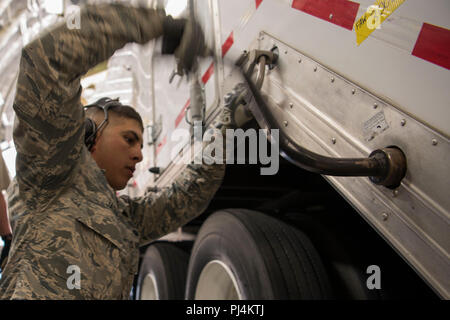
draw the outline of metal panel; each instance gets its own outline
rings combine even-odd
[[[381,99],[357,86],[338,74],[333,72],[314,60],[266,33],[261,33],[259,40],[254,42],[250,49],[270,49],[275,45],[279,48],[280,55],[277,67],[268,72],[263,88],[264,93],[279,122],[284,124],[284,129],[300,144],[318,153],[336,157],[367,157],[372,150],[389,146],[397,146],[407,155],[408,167],[406,176],[399,188],[392,190],[374,185],[366,178],[344,178],[328,177],[328,179],[352,204],[443,297],[450,297],[450,280],[448,276],[450,269],[450,199],[448,191],[448,181],[450,170],[450,143],[448,139]]]

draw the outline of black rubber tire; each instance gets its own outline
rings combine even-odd
[[[331,299],[331,289],[325,269],[317,252],[308,237],[300,231],[276,219],[259,212],[242,209],[230,209],[214,213],[204,223],[196,239],[190,258],[186,288],[186,299],[195,299],[197,285],[201,272],[208,263],[214,260],[218,260],[228,266],[235,277],[242,299],[258,300],[267,299]]]
[[[157,288],[159,300],[180,300],[184,299],[186,276],[189,258],[189,255],[184,251],[173,244],[164,242],[159,242],[151,245],[147,248],[141,264],[137,282],[137,299],[142,301],[142,285],[145,277],[149,274],[153,275],[158,289]]]

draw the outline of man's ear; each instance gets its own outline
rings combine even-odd
[[[89,151],[90,151],[91,154],[95,152],[96,150],[96,143],[94,143],[94,144]]]
[[[91,154],[98,149],[97,148],[97,147],[99,139],[99,134],[97,131],[96,137],[95,135],[94,141],[92,145],[92,146],[89,151],[90,151]]]
[[[94,143],[92,147],[91,148],[91,153],[94,152],[97,148],[98,143],[102,136],[106,128],[106,126],[100,129],[100,130],[96,132]]]

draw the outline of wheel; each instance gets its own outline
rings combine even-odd
[[[185,286],[186,280],[186,273],[188,265],[189,255],[181,249],[172,244],[161,242],[150,245],[147,249],[142,261],[137,283],[137,300],[161,300],[184,299]]]
[[[331,290],[326,273],[319,256],[309,239],[300,231],[276,219],[259,212],[241,209],[235,210],[230,210],[215,212],[205,222],[198,235],[193,248],[189,264],[186,291],[186,299],[251,299],[255,300],[268,299],[326,299],[331,297]]]

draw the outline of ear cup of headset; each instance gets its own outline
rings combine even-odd
[[[88,118],[85,121],[85,144],[89,151],[91,149],[95,142],[96,130],[96,125],[94,121],[92,119]]]
[[[85,110],[92,107],[96,107],[101,109],[105,112],[105,117],[104,121],[100,124],[98,128],[94,121],[88,117],[85,121],[85,144],[89,152],[95,143],[95,139],[97,134],[97,130],[100,130],[103,126],[108,120],[108,109],[115,106],[122,106],[118,98],[114,99],[109,98],[105,97],[98,100],[94,103],[90,105],[84,106]]]

